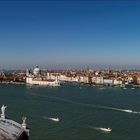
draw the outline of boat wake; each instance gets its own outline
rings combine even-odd
[[[105,110],[106,109],[117,111],[129,113],[134,114],[140,114],[140,112],[135,111],[128,109],[122,109],[110,107],[102,106]],[[101,106],[100,105],[100,107],[101,107]]]
[[[112,131],[112,129],[110,128],[98,127],[93,127],[89,126],[90,129],[92,129],[106,133],[108,133]]]
[[[103,109],[116,111],[129,113],[134,114],[140,114],[140,112],[135,111],[128,109],[123,109],[111,107],[99,105],[91,104],[82,103],[78,102],[72,101],[68,99],[56,97],[48,96],[38,95],[41,97],[45,97],[49,99],[57,100],[67,103],[74,104],[86,107],[95,108]]]
[[[57,118],[48,117],[44,116],[41,118],[45,119],[50,120],[54,122],[59,122],[60,120],[57,116]]]

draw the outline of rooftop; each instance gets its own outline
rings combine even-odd
[[[19,136],[23,133],[24,130],[21,125],[16,122],[12,120],[6,119],[2,120],[4,119],[0,119],[0,140],[17,140]]]

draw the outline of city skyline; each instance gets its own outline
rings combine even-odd
[[[0,66],[3,68],[22,68],[31,67],[37,64],[42,67],[59,69],[64,68],[86,68],[84,67],[103,68],[109,67],[118,68],[132,68],[140,69],[140,64],[139,62],[140,58],[139,54],[140,48],[140,43],[139,39],[140,29],[139,27],[140,23],[139,14],[140,16],[140,2],[128,0],[126,1],[117,1],[109,0],[105,1],[99,0],[90,1],[82,0],[73,1],[67,0],[45,0],[33,0],[29,1],[25,0],[15,1],[2,0],[0,3],[0,39],[1,37],[0,46],[1,49],[0,54]]]

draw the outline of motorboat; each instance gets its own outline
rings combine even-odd
[[[61,120],[58,118],[50,118],[51,120],[55,122],[59,122]]]
[[[99,128],[99,130],[106,132],[111,132],[113,130],[110,128]]]
[[[133,111],[128,109],[123,111],[126,111],[124,112],[132,113]]]

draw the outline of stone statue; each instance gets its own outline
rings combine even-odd
[[[22,124],[26,124],[26,120],[27,118],[26,117],[22,117],[23,122],[22,123]]]
[[[3,105],[1,108],[1,115],[4,115],[5,117],[5,109],[8,107]]]
[[[26,120],[27,118],[26,117],[22,117],[23,123],[22,121],[22,126],[25,130],[26,128]]]

